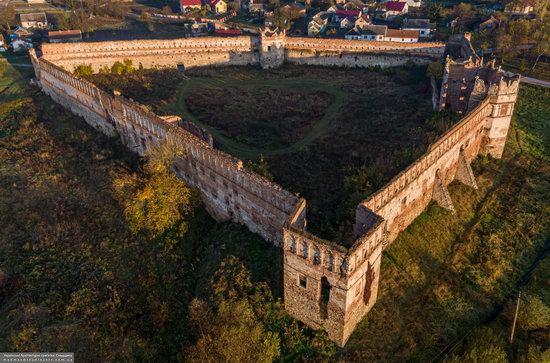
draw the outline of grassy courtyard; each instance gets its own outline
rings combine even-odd
[[[350,243],[350,232],[356,204],[381,186],[425,151],[430,144],[456,120],[446,115],[434,117],[431,110],[431,89],[423,67],[412,65],[387,69],[346,69],[284,65],[281,69],[263,70],[253,67],[198,68],[187,70],[185,78],[177,75],[175,70],[143,70],[125,76],[105,75],[92,75],[91,80],[108,89],[119,88],[124,95],[148,106],[158,113],[179,115],[205,128],[212,133],[217,147],[246,161],[258,161],[262,156],[267,161],[269,173],[282,186],[305,197],[308,202],[308,217],[310,229],[324,238],[335,238],[344,243]]]

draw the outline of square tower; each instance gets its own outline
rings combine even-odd
[[[329,241],[318,238],[303,230],[287,226],[284,230],[284,289],[285,309],[294,317],[314,329],[324,329],[328,335],[338,346],[343,347],[359,322],[373,306],[377,298],[383,242],[383,229],[380,225],[358,239],[350,249]]]

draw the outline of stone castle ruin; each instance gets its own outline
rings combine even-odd
[[[381,256],[384,249],[433,201],[452,212],[454,208],[447,187],[454,179],[475,188],[477,184],[469,162],[481,153],[501,157],[519,86],[519,76],[510,75],[479,59],[472,50],[467,37],[454,36],[446,46],[440,43],[396,43],[300,38],[287,38],[283,32],[265,31],[259,36],[241,36],[233,38],[215,38],[60,44],[43,44],[40,58],[31,49],[31,58],[40,87],[54,100],[83,118],[91,125],[108,135],[119,136],[127,147],[141,155],[151,146],[171,142],[186,151],[175,158],[173,167],[178,176],[200,192],[209,211],[217,220],[228,220],[246,225],[251,230],[284,249],[284,293],[285,307],[290,314],[315,329],[323,328],[339,346],[345,345],[354,328],[376,302],[380,275]],[[354,67],[403,65],[409,60],[425,64],[442,58],[446,55],[439,107],[463,113],[464,117],[434,143],[424,155],[357,207],[354,234],[356,239],[349,249],[341,244],[321,239],[309,233],[306,228],[306,201],[243,167],[242,161],[214,148],[208,136],[144,110],[137,104],[120,96],[109,94],[70,73],[79,65],[90,64],[95,71],[127,58],[147,68],[164,67],[191,67],[209,65],[257,65],[263,68],[274,68],[289,63]]]

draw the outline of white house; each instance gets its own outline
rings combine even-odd
[[[402,42],[407,43],[418,42],[419,34],[419,30],[408,30],[392,29],[388,29],[384,38],[384,41],[395,42]]]
[[[379,41],[383,41],[385,37],[388,30],[387,26],[383,25],[368,25],[364,27],[359,27],[357,26],[349,31],[345,36],[345,39],[352,40],[362,40]]]
[[[431,23],[429,19],[403,19],[402,30],[418,30],[421,38],[430,38],[434,35],[436,27],[436,23]]]
[[[406,2],[394,1],[390,1],[385,4],[386,12],[385,14],[386,18],[391,18],[396,16],[400,16],[406,14],[408,11],[408,5]]]
[[[42,13],[34,13],[20,14],[20,20],[21,26],[25,28],[29,28],[42,29],[47,28],[48,24],[46,15],[43,11]]]
[[[414,7],[418,8],[422,6],[422,0],[406,0],[408,7]]]

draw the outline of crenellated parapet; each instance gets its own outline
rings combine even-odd
[[[106,134],[119,137],[127,147],[140,155],[145,155],[151,147],[167,144],[176,145],[178,151],[173,166],[177,175],[199,191],[208,210],[217,220],[229,220],[246,225],[249,229],[283,249],[285,307],[291,315],[312,327],[325,329],[331,339],[341,346],[346,343],[358,323],[372,307],[377,299],[382,252],[409,224],[433,202],[453,213],[455,205],[446,187],[455,179],[475,189],[477,185],[470,163],[480,153],[501,157],[519,86],[519,77],[504,72],[476,56],[467,38],[453,37],[446,50],[441,43],[416,43],[412,44],[285,37],[285,32],[267,30],[258,37],[179,39],[174,40],[44,45],[41,59],[31,50],[31,60],[42,90],[58,102]],[[440,97],[440,107],[463,113],[464,117],[430,146],[427,152],[376,192],[357,206],[353,242],[344,244],[319,238],[307,231],[306,201],[243,167],[243,161],[214,148],[211,135],[176,117],[159,117],[131,100],[104,92],[91,83],[69,73],[78,65],[91,64],[95,70],[126,58],[147,68],[210,65],[234,65],[255,64],[264,68],[277,67],[286,62],[309,64],[362,67],[377,65],[387,66],[403,64],[411,60],[424,63],[439,59],[445,52],[446,58]]]

